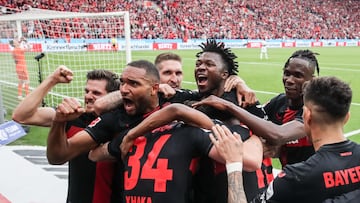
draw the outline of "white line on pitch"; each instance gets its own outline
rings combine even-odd
[[[360,134],[360,129],[354,131],[352,131],[345,134],[345,137],[349,137],[357,134]]]

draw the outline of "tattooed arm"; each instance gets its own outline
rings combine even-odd
[[[242,172],[238,171],[234,171],[234,172],[228,174],[228,203],[246,203],[247,201],[246,196],[244,190],[243,183],[243,179]]]
[[[231,133],[231,131],[225,126],[215,125],[212,129],[212,134],[210,134],[210,138],[220,156],[225,160],[226,164],[226,168],[228,176],[228,203],[245,203],[247,202],[243,185],[242,167],[243,163],[243,143],[241,139],[239,134],[235,133]]]

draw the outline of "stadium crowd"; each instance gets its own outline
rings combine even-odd
[[[166,39],[181,39],[185,40],[193,38],[266,39],[358,39],[360,34],[359,10],[360,6],[359,1],[322,0],[309,1],[293,0],[289,1],[263,0],[236,1],[230,0],[191,0],[143,1],[115,0],[90,1],[80,0],[76,1],[64,0],[57,1],[53,0],[0,0],[0,5],[11,9],[23,10],[29,7],[62,11],[85,12],[92,12],[129,11],[133,39],[155,39],[159,38]],[[84,38],[123,37],[121,36],[111,36],[107,33],[85,32],[87,28],[82,27],[82,34],[75,34],[70,37]],[[58,38],[57,32],[48,32],[45,37]],[[96,30],[101,30],[101,26],[110,26],[97,23]],[[66,26],[77,27],[71,23]]]

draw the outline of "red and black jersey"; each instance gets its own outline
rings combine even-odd
[[[103,184],[112,179],[113,167],[108,167],[113,165],[113,163],[104,162],[100,162],[96,163],[89,160],[88,157],[88,153],[84,153],[70,160],[69,159],[68,176],[68,191],[67,202],[87,202],[100,203],[105,202],[110,200],[111,190],[111,184]],[[83,114],[78,118],[72,121],[68,121],[66,124],[66,133],[68,138],[72,137],[73,135],[82,130],[93,120],[96,118],[93,114]],[[108,174],[108,177],[103,177],[102,174]]]
[[[121,107],[109,112],[108,112],[94,119],[85,129],[95,141],[100,144],[110,141],[114,138],[120,138],[118,139],[114,139],[118,142],[117,149],[122,139],[121,135],[123,136],[126,131],[132,128],[138,124],[146,117],[152,113],[152,112],[142,115],[137,115],[131,116],[127,115],[123,107]],[[105,169],[109,171],[105,174],[99,174],[96,182],[98,186],[105,185],[111,185],[111,190],[121,191],[123,180],[122,174],[118,172],[121,171],[123,167],[121,163],[103,162],[98,162],[98,167],[107,168]],[[111,202],[118,202],[117,200],[122,198],[122,194],[112,192],[110,196]],[[97,199],[101,202],[104,202],[100,200],[106,197],[105,196],[95,191],[94,196]],[[152,111],[154,112],[160,108],[160,106]],[[109,195],[106,196],[108,199]]]
[[[198,170],[194,176],[194,182],[196,183],[196,187],[194,187],[194,202],[199,203],[199,202],[214,203],[227,203],[228,190],[227,189],[228,187],[227,174],[225,165],[217,162],[207,157],[202,157],[198,164]],[[243,171],[243,181],[246,197],[249,201],[254,198],[257,194],[261,192],[267,188],[269,182],[273,181],[271,160],[268,164],[266,158],[263,162],[262,167],[254,172],[249,172]],[[243,141],[246,141],[250,136],[250,131],[246,128],[239,125],[228,126],[232,132],[236,132],[240,134]]]
[[[360,194],[355,190],[359,190],[360,186],[360,145],[348,140],[339,143],[329,144],[323,146],[312,156],[307,160],[303,162],[285,166],[265,192],[257,197],[251,202],[292,202],[296,203],[311,202],[322,202],[331,199],[336,200],[336,198],[348,199],[352,200]],[[350,191],[355,191],[354,194]]]
[[[216,162],[207,157],[202,157],[198,162],[198,169],[194,176],[194,202],[199,203],[226,203],[228,194],[227,189],[227,176],[226,169],[224,165]],[[247,199],[250,200],[257,194],[266,188],[273,179],[272,168],[272,163],[270,158],[265,158],[262,163],[261,168],[253,172],[243,172],[244,183],[244,187]],[[224,121],[230,118],[233,118],[232,114],[228,112],[224,112],[211,107],[202,107],[200,110],[212,118],[222,120]],[[241,136],[243,141],[247,140],[250,137],[251,133],[247,128],[239,125],[230,126],[230,130],[238,132]],[[238,103],[235,89],[225,93],[220,97],[237,105]],[[246,110],[259,117],[263,118],[264,114],[263,110],[254,105],[247,108]]]
[[[124,202],[146,202],[159,203],[163,202],[180,203],[191,202],[191,196],[192,174],[191,167],[193,158],[201,156],[208,155],[210,149],[212,145],[208,133],[201,129],[178,123],[175,125],[166,125],[136,139],[132,148],[125,159],[124,164]]]
[[[286,95],[282,93],[272,99],[264,106],[264,110],[269,120],[276,124],[281,125],[290,121],[295,120],[303,123],[302,115],[303,111],[302,106],[295,109],[290,108],[287,103]],[[305,137],[300,139],[289,142],[282,146],[280,153],[280,161],[283,167],[288,164],[298,163],[299,162],[304,161],[315,153],[314,149],[307,137]]]

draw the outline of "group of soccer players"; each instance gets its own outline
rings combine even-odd
[[[201,50],[197,55],[194,74],[198,91],[183,90],[180,86],[182,78],[181,58],[176,55],[169,53],[159,55],[154,64],[144,59],[128,63],[118,79],[114,74],[104,70],[95,70],[92,77],[88,74],[85,90],[85,108],[75,98],[66,98],[55,108],[37,107],[48,91],[57,83],[69,83],[72,79],[72,71],[62,65],[38,87],[25,98],[14,111],[13,119],[24,124],[51,126],[48,138],[47,155],[49,162],[53,164],[62,164],[69,161],[69,185],[68,202],[239,202],[238,195],[244,194],[242,201],[270,201],[283,202],[304,201],[311,197],[318,202],[349,192],[359,187],[358,167],[351,165],[352,170],[345,168],[347,161],[337,167],[328,167],[328,171],[323,171],[325,179],[321,195],[303,185],[293,184],[294,180],[301,182],[298,177],[305,177],[318,182],[323,177],[309,177],[304,168],[290,165],[315,159],[314,152],[319,150],[314,143],[312,128],[316,122],[331,123],[330,121],[321,121],[325,114],[331,120],[332,113],[327,113],[321,102],[333,99],[334,111],[341,112],[335,120],[340,124],[345,122],[351,100],[351,91],[346,84],[333,78],[319,78],[320,82],[314,84],[315,72],[319,73],[319,66],[314,52],[307,50],[295,51],[286,62],[283,69],[283,81],[285,93],[278,95],[261,108],[253,92],[237,75],[238,71],[237,56],[225,44],[214,40],[209,40],[200,45]],[[341,140],[343,145],[342,157],[359,158],[359,147],[349,141]],[[274,181],[271,162],[271,157],[280,157],[284,171]],[[311,95],[324,94],[323,85],[342,89],[329,96],[325,95],[320,102]],[[307,87],[305,108],[303,97],[303,86],[307,81],[311,81]],[[338,181],[337,173],[344,174],[346,169],[347,176],[341,176],[344,183]],[[334,100],[340,96],[346,101]],[[278,186],[281,181],[289,184]],[[336,109],[338,101],[343,105]]]

